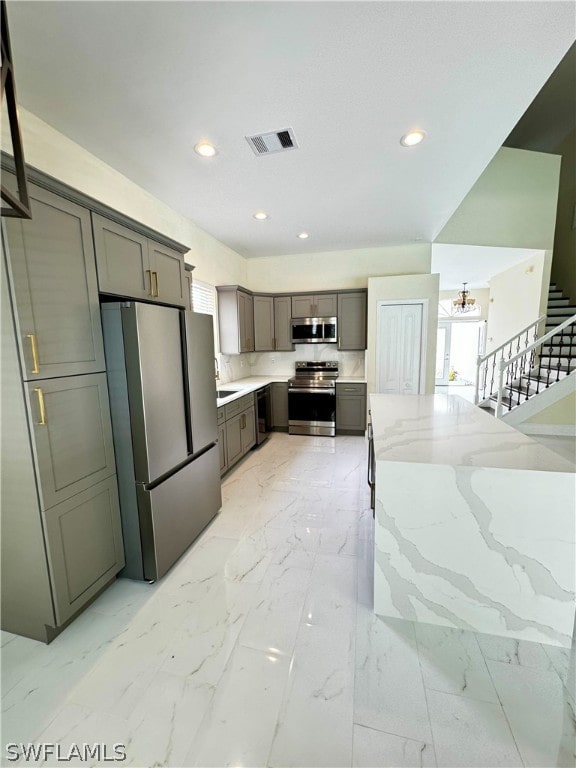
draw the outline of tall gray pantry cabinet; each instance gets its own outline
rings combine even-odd
[[[63,626],[122,570],[124,559],[94,254],[89,210],[31,184],[32,221],[6,220],[2,240],[2,471],[2,628],[46,642],[51,640]]]

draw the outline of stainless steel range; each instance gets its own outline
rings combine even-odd
[[[289,380],[288,387],[289,434],[335,436],[336,426],[335,416],[336,410],[336,380],[338,376],[338,361],[301,361],[296,363],[295,377]]]

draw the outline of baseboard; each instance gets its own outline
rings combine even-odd
[[[527,435],[548,435],[555,436],[576,437],[576,425],[541,424],[531,423],[524,422],[524,423],[517,425],[515,428]]]

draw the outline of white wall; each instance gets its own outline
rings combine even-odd
[[[368,393],[375,392],[376,374],[376,343],[377,321],[377,302],[381,300],[416,299],[428,299],[427,337],[426,356],[426,380],[425,393],[430,394],[434,393],[435,379],[435,362],[438,314],[439,274],[422,274],[418,275],[376,277],[368,279],[368,349],[366,355],[366,364],[368,387]]]
[[[500,246],[520,248],[553,249],[561,158],[559,156],[504,147],[500,149],[435,240],[439,243]]]
[[[278,257],[247,259],[247,287],[254,291],[273,292],[312,291],[345,288],[365,288],[369,277],[381,275],[421,274],[430,273],[431,253],[431,243],[417,243],[383,247],[327,252],[298,254]]]
[[[246,262],[244,258],[195,225],[191,220],[179,214],[73,141],[69,139],[28,111],[20,107],[19,112],[26,162],[30,165],[177,241],[189,247],[190,251],[185,257],[188,263],[195,265],[194,277],[213,284],[243,284],[246,280]],[[11,148],[3,131],[3,149],[11,154]]]
[[[547,298],[552,256],[550,251],[543,251],[537,255],[510,268],[494,276],[490,281],[490,308],[488,318],[486,351],[490,352],[546,313]]]

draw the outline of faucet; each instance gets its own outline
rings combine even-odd
[[[218,361],[216,357],[214,357],[215,365],[215,379],[218,380],[220,379],[220,373],[219,368]]]

